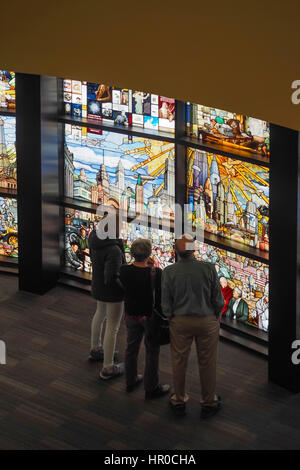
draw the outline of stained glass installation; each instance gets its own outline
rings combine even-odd
[[[16,153],[15,140],[16,142],[16,118],[8,116],[0,116],[0,188],[13,189],[17,189],[17,176]]]
[[[75,271],[83,271],[88,273],[92,272],[88,241],[91,231],[95,228],[101,217],[97,215],[83,211],[67,208],[65,211],[65,265]],[[123,222],[122,225],[120,236],[124,241],[125,256],[128,263],[133,262],[130,252],[130,248],[133,241],[138,238],[148,238],[152,243],[152,258],[154,266],[163,268],[168,265],[174,262],[175,258],[174,245],[174,239],[172,233],[154,228],[151,229],[138,224]]]
[[[202,261],[213,263],[216,269],[225,303],[222,313],[222,317],[231,324],[236,325],[242,324],[255,327],[264,331],[268,331],[269,319],[269,269],[267,265],[258,261],[200,242],[196,242],[197,249],[195,253],[196,258]]]
[[[269,251],[269,169],[264,167],[187,147],[187,201],[189,205],[189,215],[198,226],[207,231],[215,234],[265,251]]]
[[[91,262],[89,254],[89,248],[88,239],[91,232],[95,227],[96,223],[102,218],[100,217],[88,212],[71,209],[65,209],[65,265],[71,268],[75,271],[81,271],[90,272],[92,271]]]
[[[95,130],[89,128],[65,125],[65,196],[88,201],[97,204],[111,205],[126,212],[131,217],[138,215],[149,215],[163,219],[174,219],[175,187],[175,156],[174,144],[111,132]]]
[[[0,70],[0,108],[6,108],[11,110],[15,110],[16,104],[15,105],[16,100],[15,87],[15,73],[11,71]]]
[[[0,255],[10,257],[18,257],[18,230],[17,207],[17,203],[16,199],[4,197],[0,197]]]
[[[146,238],[150,240],[152,244],[152,252],[151,256],[154,266],[163,269],[170,264],[175,262],[174,240],[174,236],[171,232],[143,226],[141,224],[127,223],[124,221],[120,236],[124,241],[125,255],[127,263],[133,262],[130,252],[130,248],[133,241],[138,238]]]
[[[221,144],[233,149],[242,149],[267,157],[270,155],[270,131],[268,122],[247,116],[243,114],[234,113],[205,106],[188,103],[186,105],[186,128],[187,134],[198,137],[202,141],[217,144]]]
[[[135,90],[119,88],[102,84],[98,84],[64,79],[64,92],[65,114],[78,118],[87,118],[96,119],[102,122],[114,123],[117,126],[138,126],[147,129],[158,130],[175,133],[175,100],[173,99],[150,93],[146,93]]]

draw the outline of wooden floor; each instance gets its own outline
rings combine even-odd
[[[126,449],[130,450],[143,449],[300,449],[300,394],[294,395],[274,385],[267,383],[267,364],[265,360],[226,343],[221,343],[218,379],[218,390],[224,401],[224,409],[207,423],[199,418],[200,408],[198,404],[200,391],[194,349],[189,363],[188,388],[191,397],[186,418],[177,421],[172,415],[167,405],[167,398],[145,403],[142,389],[129,395],[124,392],[124,378],[102,383],[97,379],[99,364],[88,364],[90,322],[96,304],[90,296],[67,287],[58,286],[43,297],[17,292],[17,278],[7,274],[0,274],[0,339],[6,341],[8,357],[6,365],[0,365],[0,449]],[[161,348],[161,382],[171,383],[169,346]],[[124,324],[117,344],[122,358],[125,344]]]

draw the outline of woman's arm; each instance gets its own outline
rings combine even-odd
[[[123,259],[121,249],[117,246],[113,246],[109,251],[107,255],[105,260],[104,273],[104,281],[105,285],[109,285],[110,284],[118,279]]]

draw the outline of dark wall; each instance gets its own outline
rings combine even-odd
[[[269,355],[269,376],[271,380],[294,391],[300,391],[300,378],[299,365],[293,365],[291,358],[293,352],[292,345],[293,341],[300,338],[299,332],[300,320],[300,309],[299,294],[296,289],[299,284],[300,268],[298,250],[300,238],[300,218],[298,202],[299,188],[299,133],[295,131],[280,126],[272,125],[271,130],[270,200],[270,292]]]
[[[59,173],[57,110],[57,80],[49,77],[40,77],[36,75],[17,74],[16,80],[17,92],[17,118],[16,122],[17,144],[18,192],[19,254],[19,289],[37,293],[42,293],[49,289],[57,280],[59,273]]]

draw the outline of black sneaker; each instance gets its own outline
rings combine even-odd
[[[161,397],[169,393],[170,389],[170,385],[166,384],[163,385],[159,384],[154,390],[150,392],[146,391],[145,394],[145,398],[146,400],[151,399],[153,399]]]
[[[103,362],[104,360],[104,353],[103,349],[98,349],[100,350],[91,350],[90,353],[88,360],[91,362]],[[119,358],[118,357],[118,353],[120,353],[116,350],[114,353],[114,362],[118,363]]]
[[[143,376],[138,374],[134,383],[126,386],[126,391],[129,393],[133,391],[141,384],[143,380]]]
[[[221,398],[219,395],[218,398],[213,404],[209,405],[202,405],[201,416],[204,419],[210,418],[220,411],[222,404]]]
[[[100,372],[100,378],[104,380],[107,380],[121,376],[124,372],[124,364],[122,363],[118,364],[114,364],[112,372],[108,372],[104,369],[103,368]]]

